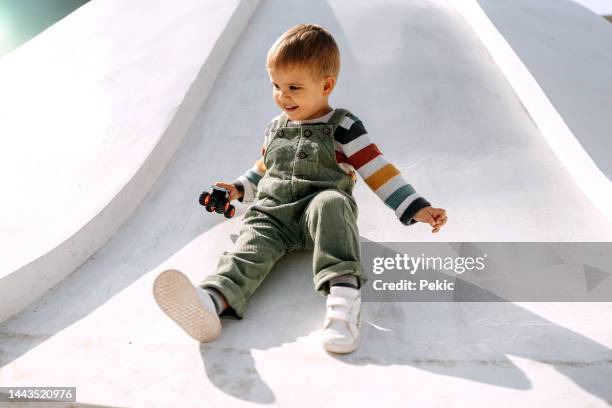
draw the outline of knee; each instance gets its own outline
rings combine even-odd
[[[348,211],[352,211],[352,208],[348,198],[340,192],[336,190],[324,190],[316,195],[313,199],[311,204],[314,211],[328,214],[331,213],[339,213],[340,215]]]

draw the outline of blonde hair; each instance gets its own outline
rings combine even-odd
[[[316,80],[320,80],[330,76],[338,78],[340,67],[340,54],[339,49],[332,35],[322,27],[316,24],[299,24],[289,29],[276,40],[268,52],[267,59],[267,66],[275,68],[286,68],[294,65],[306,67],[311,71],[312,77]]]

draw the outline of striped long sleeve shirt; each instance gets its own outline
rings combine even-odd
[[[334,133],[334,141],[336,161],[341,168],[356,181],[356,172],[363,178],[370,189],[389,207],[394,210],[395,214],[402,224],[411,225],[418,222],[412,218],[421,209],[431,204],[424,198],[403,178],[401,173],[392,163],[388,162],[376,144],[372,142],[361,120],[349,112]],[[265,175],[266,169],[261,158],[255,162],[254,166],[233,182],[243,194],[239,201],[248,203],[254,201],[257,194],[257,187],[260,179]],[[262,156],[278,126],[281,115],[277,115],[267,126],[264,137],[264,143],[262,147]],[[286,126],[297,126],[308,123],[327,123],[333,114],[333,110],[327,114],[314,119],[298,121],[288,121]]]

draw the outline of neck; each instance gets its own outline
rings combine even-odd
[[[325,106],[318,111],[314,113],[311,117],[303,119],[306,120],[317,118],[326,114],[332,111],[334,109],[330,107],[329,104],[326,104]]]
[[[308,118],[298,119],[294,119],[288,118],[288,122],[296,122],[300,123],[312,121],[312,120],[317,119],[326,115],[335,110],[328,105],[326,107],[309,116]]]

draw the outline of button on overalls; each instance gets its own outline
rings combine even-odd
[[[207,276],[198,286],[216,288],[224,295],[230,307],[223,314],[242,318],[249,298],[264,279],[277,261],[287,252],[300,249],[313,250],[313,277],[315,288],[323,296],[329,293],[327,281],[340,275],[351,274],[359,278],[361,285],[367,281],[360,259],[360,247],[357,223],[358,209],[352,194],[355,180],[337,165],[334,146],[334,132],[349,111],[337,108],[327,124],[305,124],[287,127],[288,116],[283,111],[278,127],[268,145],[263,158],[267,171],[259,182],[256,202],[247,209],[235,247],[232,251],[224,251],[219,259],[215,274]]]

